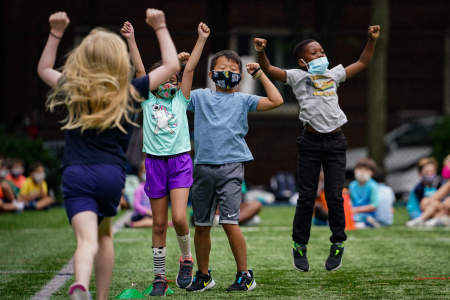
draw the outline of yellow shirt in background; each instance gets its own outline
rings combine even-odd
[[[25,181],[20,190],[20,195],[22,196],[26,196],[34,194],[39,195],[40,195],[40,186],[34,182],[32,178],[31,177],[27,177]],[[48,191],[48,189],[46,181],[44,180],[41,184],[45,195],[47,195]]]

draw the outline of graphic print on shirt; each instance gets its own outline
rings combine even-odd
[[[334,80],[329,77],[322,75],[313,75],[308,77],[307,84],[308,90],[310,93],[310,95],[317,96],[336,96],[336,85],[334,81]]]
[[[152,118],[156,120],[156,125],[154,131],[155,134],[158,134],[160,129],[169,131],[170,135],[175,133],[173,129],[176,128],[177,125],[175,121],[175,115],[169,112],[166,107],[160,104],[153,104],[152,108],[153,112]]]

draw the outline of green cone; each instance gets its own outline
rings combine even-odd
[[[130,289],[124,289],[120,294],[115,297],[117,299],[141,299],[146,298],[146,296],[138,290],[132,288]]]
[[[151,292],[153,287],[151,284],[144,292],[143,294],[146,296],[150,295]],[[174,291],[169,287],[166,293],[167,296],[174,294]]]

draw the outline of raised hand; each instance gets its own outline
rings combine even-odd
[[[146,21],[148,25],[149,25],[155,30],[166,27],[165,15],[163,11],[156,9],[150,9],[150,8],[146,10]]]
[[[50,32],[59,37],[62,37],[63,34],[68,25],[69,25],[70,21],[66,13],[67,12],[57,12],[49,16],[49,21],[51,29]]]
[[[127,21],[125,22],[124,22],[123,26],[120,31],[121,34],[127,39],[134,38],[134,29],[131,23]]]
[[[200,38],[202,38],[207,39],[210,34],[210,30],[208,26],[205,23],[201,22],[198,26],[198,34]]]
[[[267,45],[267,40],[262,38],[254,38],[254,47],[257,52],[259,52],[264,51]]]
[[[262,72],[261,68],[260,70],[260,65],[257,63],[249,63],[245,65],[247,66],[246,67],[247,71],[250,75],[254,77],[260,72]]]
[[[178,59],[181,65],[182,63],[182,65],[186,64],[190,57],[190,53],[186,52],[181,52],[177,54]]]
[[[381,30],[379,25],[373,25],[368,27],[368,35],[370,39],[375,40],[379,38],[380,34],[380,30]]]

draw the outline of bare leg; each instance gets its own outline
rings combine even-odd
[[[153,225],[153,218],[148,217],[144,217],[144,218],[138,221],[132,222],[132,227],[135,228],[145,228],[152,227]]]
[[[239,225],[233,224],[222,224],[223,227],[227,235],[232,252],[236,262],[237,268],[237,272],[248,272],[247,265],[247,255],[246,244],[245,239],[240,229]]]
[[[47,207],[51,205],[54,201],[52,197],[48,196],[41,198],[36,204],[36,209],[39,210]]]
[[[423,221],[425,221],[431,218],[436,214],[439,209],[440,204],[439,201],[435,201],[429,198],[424,198],[421,202],[421,204],[420,205],[423,212],[420,217]]]
[[[262,204],[257,200],[251,200],[253,201],[243,202],[240,207],[240,212],[239,223],[242,223],[247,221],[259,213],[262,208]]]
[[[91,211],[86,211],[76,214],[71,220],[73,229],[77,240],[77,248],[74,255],[74,260],[75,282],[80,283],[89,289],[89,283],[96,254],[98,250],[98,246],[97,215]]]
[[[210,233],[211,227],[207,226],[195,226],[195,235],[194,239],[198,269],[202,273],[207,275],[208,273],[209,261],[209,257],[211,248],[211,244]]]
[[[108,296],[111,279],[113,270],[114,262],[114,251],[113,238],[111,226],[111,219],[112,218],[108,217],[103,219],[99,226],[98,231],[98,237],[99,249],[95,258],[95,271],[96,277],[97,299],[106,300]]]
[[[189,192],[189,188],[178,188],[170,190],[170,195],[172,206],[172,219],[174,226],[176,232],[178,236],[183,236],[189,234],[189,226],[187,221],[186,212],[188,198]]]
[[[152,240],[152,247],[156,248],[161,247],[166,247],[166,236],[168,224],[168,197],[164,195],[164,197],[156,199],[150,199],[153,215]]]

